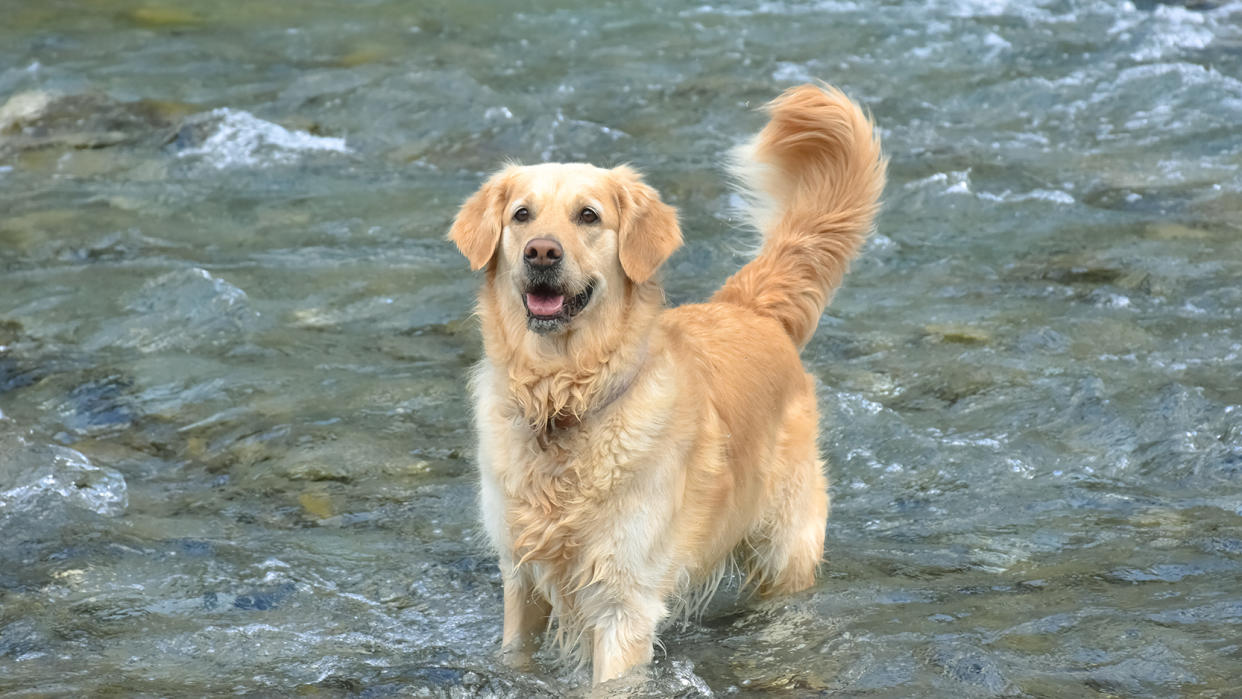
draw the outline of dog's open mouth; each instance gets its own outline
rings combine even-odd
[[[593,279],[582,292],[567,297],[564,289],[551,284],[537,283],[528,287],[523,296],[523,302],[528,315],[528,327],[535,332],[544,333],[558,329],[583,310],[591,299],[595,286]]]

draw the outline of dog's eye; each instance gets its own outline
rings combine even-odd
[[[599,216],[597,212],[591,208],[586,207],[579,213],[579,222],[586,224],[594,224],[599,222]]]
[[[524,207],[521,207],[514,212],[513,216],[513,220],[520,222],[524,222],[528,221],[530,217],[530,213],[528,209]]]

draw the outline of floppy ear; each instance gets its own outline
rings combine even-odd
[[[494,174],[472,195],[463,204],[456,217],[448,235],[468,261],[472,270],[482,269],[493,258],[503,229],[503,208],[508,197],[512,168],[507,168]]]
[[[621,214],[621,220],[618,230],[620,263],[627,276],[635,283],[640,284],[650,279],[657,269],[683,242],[675,209],[661,201],[656,190],[642,182],[638,173],[627,167],[622,166],[614,169],[618,185],[618,203]]]

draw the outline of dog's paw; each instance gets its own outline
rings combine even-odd
[[[525,671],[530,669],[533,663],[531,650],[526,648],[519,648],[511,647],[503,649],[500,653],[500,660],[507,666],[513,669]]]

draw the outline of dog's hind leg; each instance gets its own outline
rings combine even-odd
[[[789,408],[775,457],[783,462],[774,469],[775,478],[770,487],[771,498],[766,512],[747,539],[750,550],[747,559],[750,579],[757,582],[760,594],[766,596],[795,592],[811,586],[822,559],[829,500],[823,460],[819,459],[817,446],[818,418],[813,392],[807,390]]]

